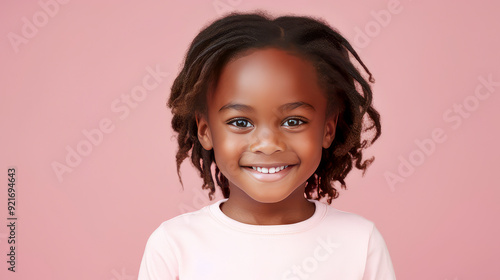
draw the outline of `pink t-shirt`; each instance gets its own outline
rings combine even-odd
[[[164,222],[152,233],[147,242],[139,273],[139,280],[155,279],[182,280],[268,280],[336,279],[341,280],[391,280],[396,279],[390,256],[384,240],[374,223],[356,214],[341,211],[319,201],[311,200],[316,206],[314,214],[306,220],[294,224],[276,225],[252,225],[239,222],[226,216],[218,206],[228,199],[222,199],[197,211],[180,215]]]

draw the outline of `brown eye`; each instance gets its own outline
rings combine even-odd
[[[305,123],[303,120],[295,118],[291,119],[289,119],[284,122],[283,125],[291,127],[298,126]]]
[[[250,122],[248,120],[242,119],[236,119],[229,122],[228,123],[228,124],[241,128],[250,127],[252,126]]]

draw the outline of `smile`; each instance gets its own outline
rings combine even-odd
[[[263,182],[273,182],[278,181],[286,177],[296,165],[284,165],[280,166],[272,167],[248,166],[242,169],[258,181]]]
[[[261,173],[268,174],[272,174],[277,173],[288,167],[288,165],[284,165],[286,166],[273,167],[269,168],[263,167],[258,167],[252,166],[252,170],[253,169]]]

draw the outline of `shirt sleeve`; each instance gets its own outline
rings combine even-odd
[[[177,259],[163,228],[161,226],[152,233],[147,242],[139,270],[138,280],[178,280],[177,265]]]
[[[369,241],[367,257],[365,266],[365,270],[363,280],[395,280],[396,278],[393,266],[388,249],[384,240],[382,236],[374,224],[370,237]]]

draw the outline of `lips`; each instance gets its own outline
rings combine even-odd
[[[292,170],[295,165],[279,163],[280,164],[257,164],[245,167],[244,170],[247,172],[255,179],[262,182],[272,182],[280,180],[286,176]]]
[[[283,166],[269,167],[271,168],[256,166],[252,166],[251,168],[261,173],[268,174],[272,174],[280,172],[284,169],[288,167],[288,165],[281,165]]]

